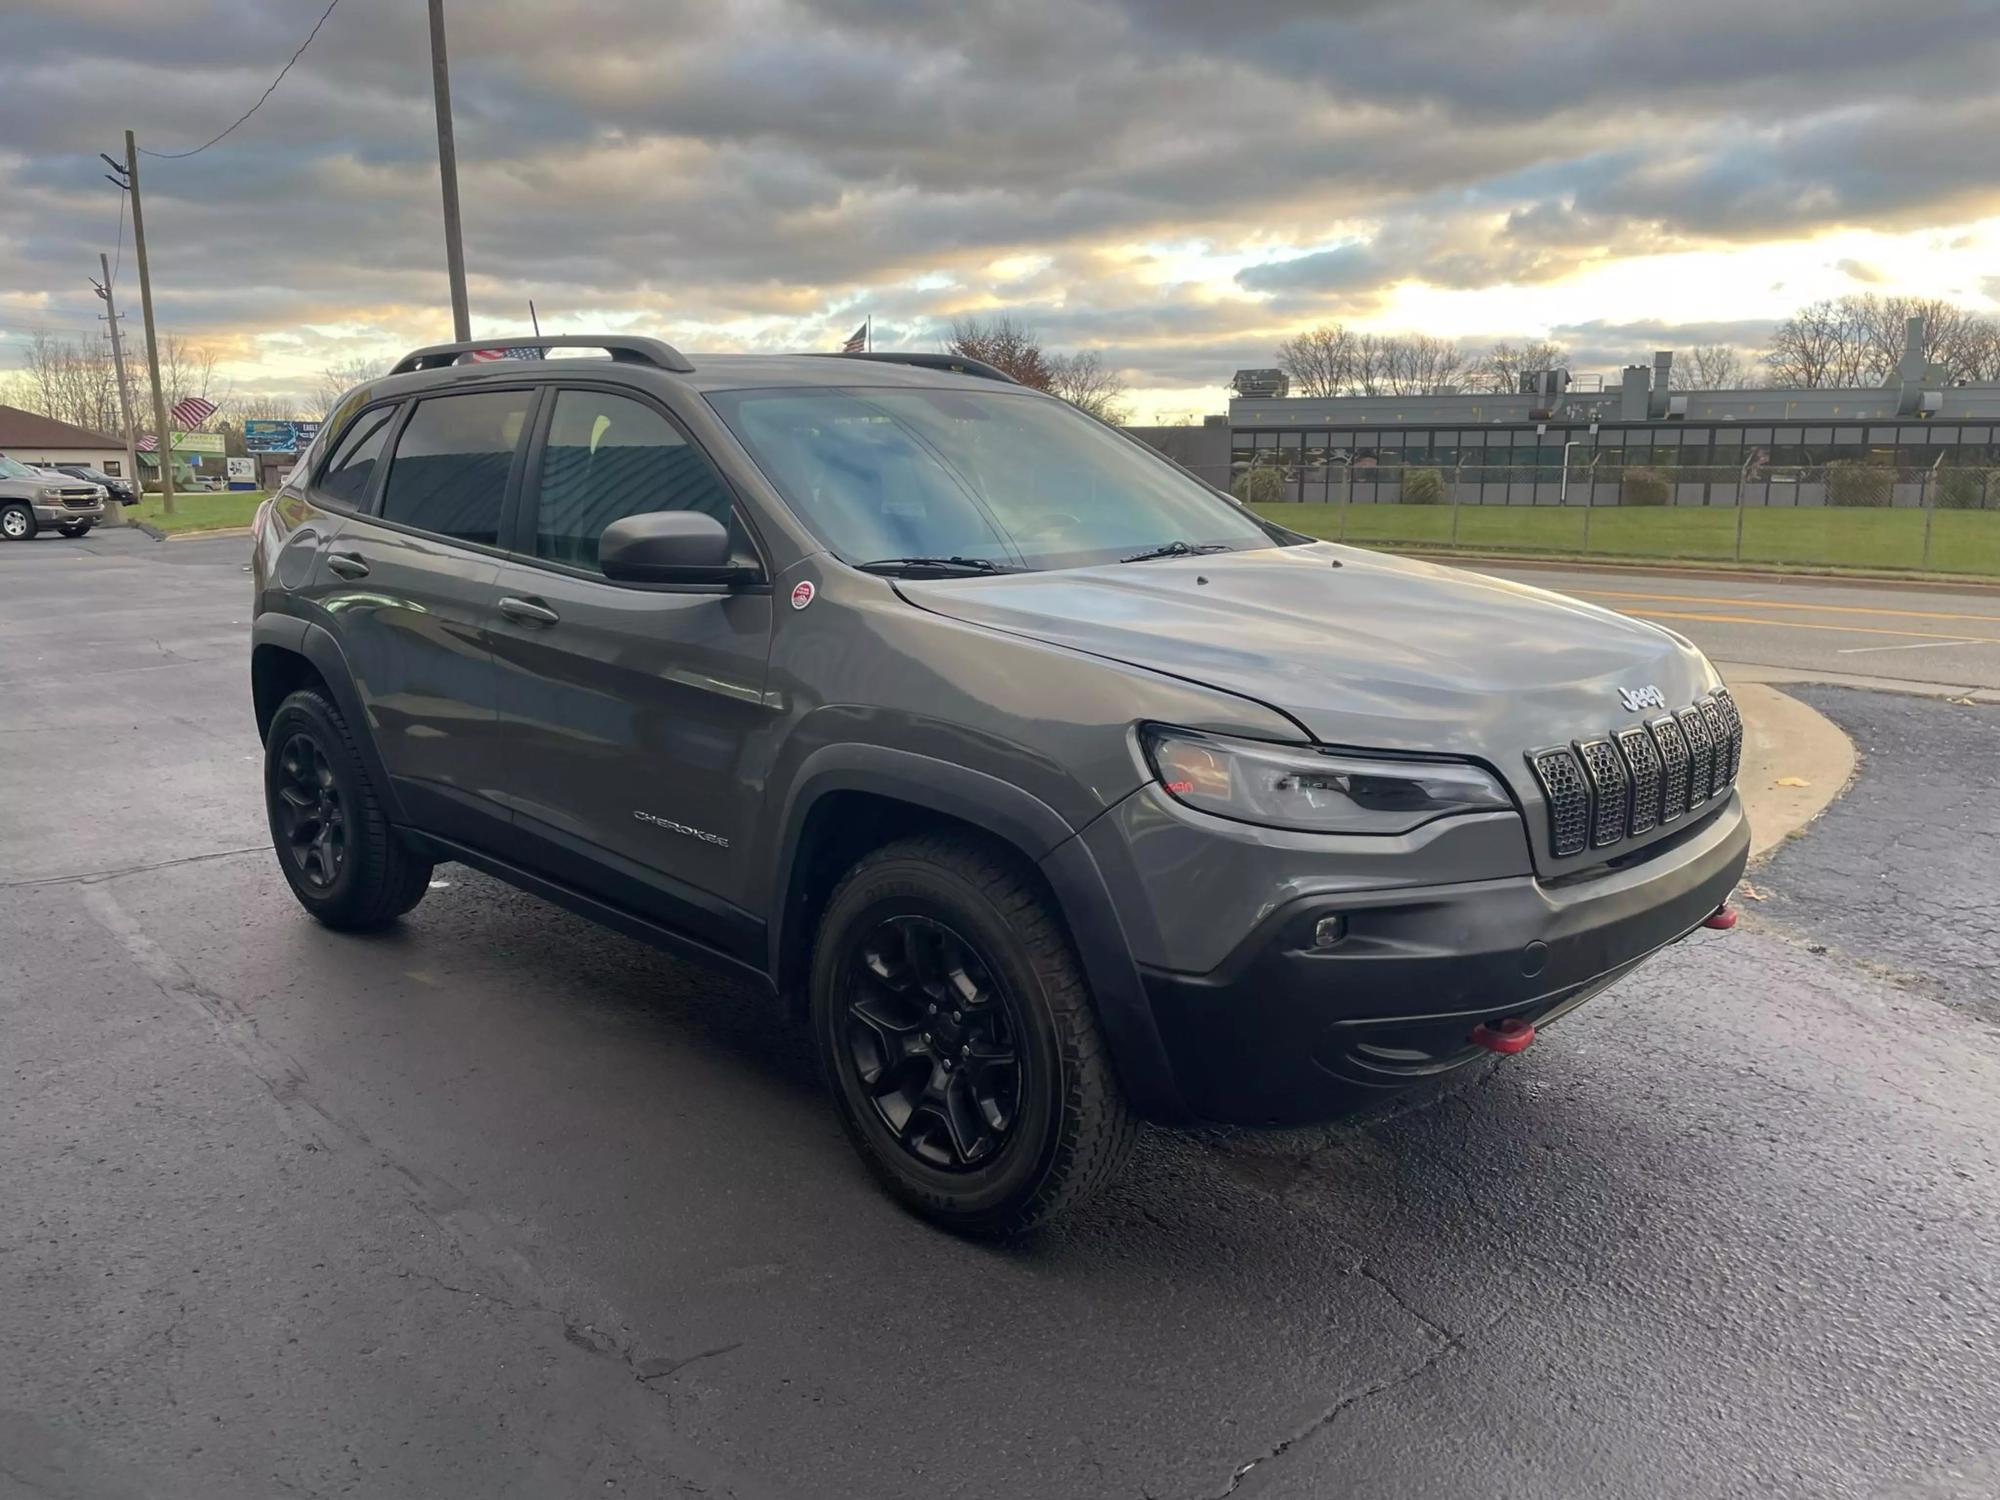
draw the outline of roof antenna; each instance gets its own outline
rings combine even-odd
[[[529,298],[528,303],[534,335],[540,337],[539,323],[533,300]]]

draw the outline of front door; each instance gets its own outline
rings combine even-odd
[[[509,820],[495,794],[501,763],[488,636],[505,501],[536,394],[526,389],[439,396],[418,401],[394,441],[385,477],[363,485],[373,510],[349,514],[325,550],[317,593],[345,655],[373,735],[401,806],[415,826],[439,836],[491,847]],[[338,452],[321,484],[348,482]],[[382,439],[394,428],[385,412]]]
[[[746,785],[745,757],[772,716],[762,703],[772,618],[769,590],[614,584],[597,567],[597,539],[608,524],[627,515],[667,509],[699,509],[725,522],[749,552],[728,491],[710,462],[659,409],[630,395],[579,386],[554,392],[544,440],[532,450],[513,559],[499,568],[492,642],[506,755],[505,788],[524,862],[732,953],[755,959],[761,938],[747,860],[755,788]]]

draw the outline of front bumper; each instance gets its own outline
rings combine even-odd
[[[1734,791],[1725,803],[1674,838],[1649,845],[1624,865],[1547,883],[1532,875],[1423,887],[1308,895],[1277,905],[1212,972],[1188,973],[1141,965],[1141,975],[1178,1093],[1197,1118],[1249,1124],[1295,1124],[1325,1119],[1440,1076],[1485,1054],[1467,1039],[1474,1026],[1512,1016],[1540,1025],[1586,1001],[1656,951],[1692,931],[1729,897],[1748,861],[1749,829]],[[1330,949],[1313,947],[1314,927],[1327,915],[1345,919],[1347,936]]]
[[[105,514],[105,504],[97,501],[86,507],[74,507],[59,503],[45,503],[37,501],[31,504],[38,526],[51,527],[78,523],[103,521]]]

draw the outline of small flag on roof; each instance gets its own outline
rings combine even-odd
[[[170,414],[180,430],[189,431],[198,427],[218,410],[218,403],[199,397],[187,397],[170,407]]]
[[[136,444],[136,451],[149,453],[157,451],[157,436],[149,434],[138,438]]]
[[[473,362],[487,362],[505,359],[538,360],[544,358],[544,350],[538,346],[510,346],[475,350],[467,356]]]
[[[868,320],[863,323],[844,343],[840,352],[849,354],[865,352],[870,329]]]

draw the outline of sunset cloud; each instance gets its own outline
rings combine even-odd
[[[532,296],[548,329],[645,328],[692,347],[827,347],[872,313],[880,342],[930,347],[953,314],[1009,307],[1059,346],[1099,348],[1154,405],[1215,401],[1235,364],[1267,362],[1277,337],[1325,316],[1476,338],[1578,328],[1577,346],[1612,353],[1615,328],[1672,321],[1759,328],[1808,296],[1855,285],[1946,294],[1990,274],[2000,191],[1976,144],[2000,134],[1996,4],[1840,0],[1744,5],[1390,0],[1028,0],[1002,7],[891,0],[597,0],[561,7],[507,0],[449,7],[471,302],[481,335],[522,330]],[[338,359],[387,354],[447,332],[426,36],[421,8],[342,5],[268,106],[212,151],[143,165],[161,323],[228,348],[237,379],[276,390]],[[97,308],[84,278],[115,243],[118,205],[95,153],[119,151],[125,123],[159,151],[199,144],[253,101],[320,12],[317,0],[163,0],[155,5],[13,0],[0,55],[0,362],[29,327],[92,332]]]

